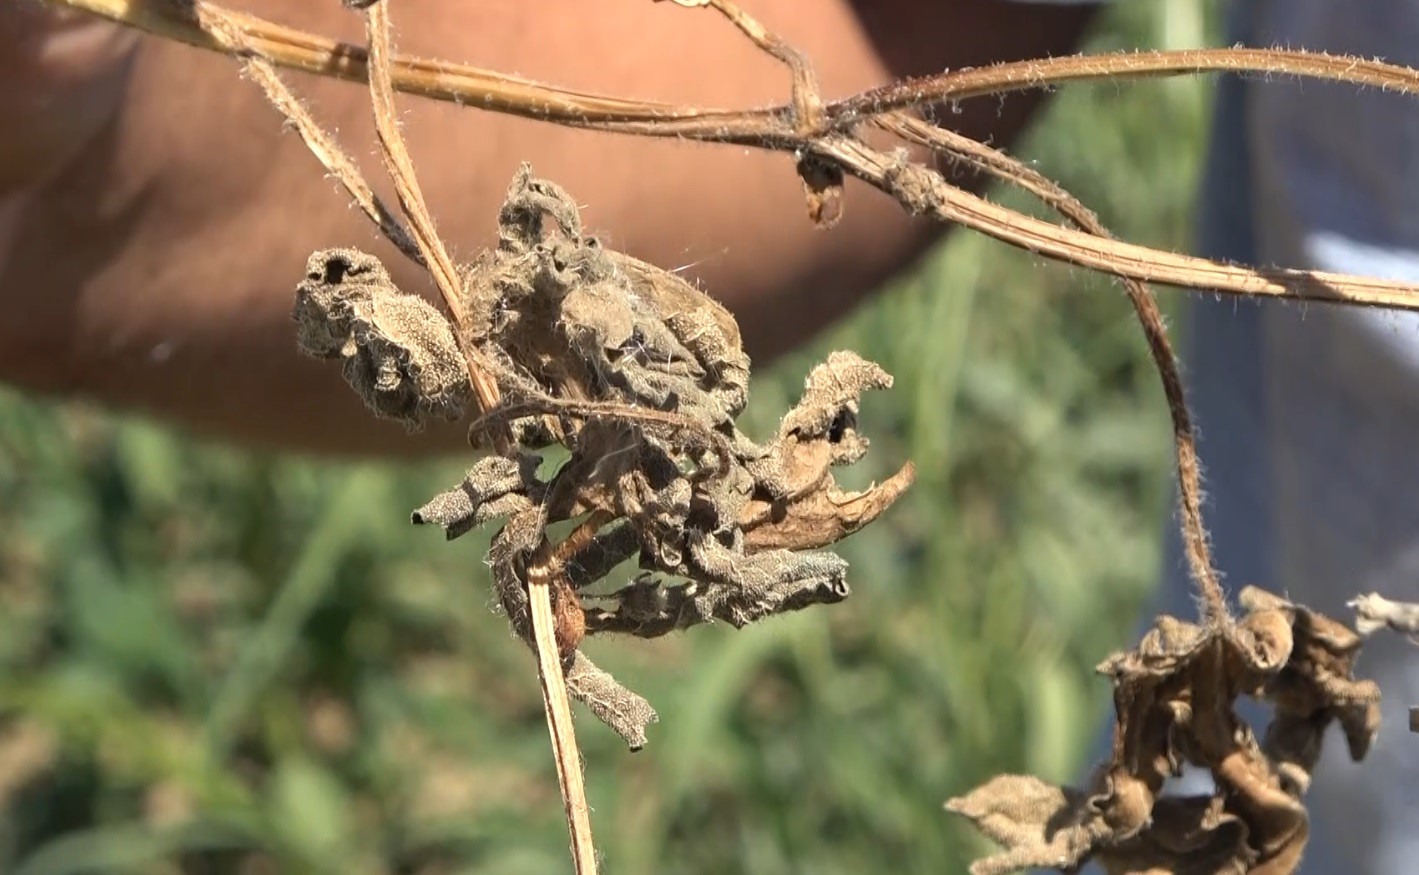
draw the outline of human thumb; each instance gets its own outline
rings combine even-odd
[[[0,0],[0,197],[46,181],[63,168],[96,135],[119,107],[138,38],[133,32],[87,14],[45,6],[32,0]]]

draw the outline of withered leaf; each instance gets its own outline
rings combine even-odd
[[[401,422],[412,432],[421,428],[429,418],[453,420],[463,417],[471,392],[466,364],[449,323],[437,309],[420,297],[399,291],[378,259],[355,250],[335,249],[314,253],[308,261],[305,280],[298,286],[294,311],[301,351],[317,358],[339,358],[345,379],[376,416]]]
[[[817,549],[839,541],[876,519],[908,489],[914,480],[914,467],[908,464],[886,481],[860,492],[842,492],[834,483],[799,498],[782,502],[755,500],[746,505],[742,524],[745,534],[745,550],[750,553],[770,549]]]
[[[1241,603],[1254,611],[1266,609],[1282,612],[1291,619],[1295,644],[1290,660],[1265,688],[1263,697],[1275,706],[1277,718],[1307,722],[1319,736],[1333,719],[1340,723],[1352,759],[1359,761],[1365,756],[1378,730],[1380,718],[1380,689],[1372,680],[1356,680],[1353,674],[1363,641],[1362,637],[1338,621],[1254,587],[1249,587],[1240,594]],[[1269,751],[1273,756],[1288,762],[1300,762],[1307,772],[1314,765],[1315,759],[1306,759],[1301,750],[1276,748]],[[1306,745],[1318,755],[1320,742],[1318,736]]]
[[[1356,612],[1356,631],[1362,636],[1367,636],[1378,630],[1385,628],[1411,635],[1419,633],[1419,605],[1393,601],[1375,593],[1369,593],[1358,597],[1347,604]]]
[[[518,635],[529,635],[526,582],[533,574],[553,586],[556,630],[572,694],[637,748],[655,712],[576,650],[584,634],[618,633],[649,637],[717,620],[739,627],[769,616],[847,598],[846,561],[823,549],[878,518],[912,482],[910,465],[869,491],[841,491],[831,469],[859,461],[869,444],[856,430],[861,393],[891,386],[890,375],[852,353],[834,353],[808,375],[802,401],[785,415],[773,440],[760,446],[735,424],[748,399],[749,364],[738,327],[727,310],[683,278],[604,247],[584,232],[574,199],[524,165],[513,178],[499,220],[498,245],[461,269],[460,330],[495,380],[503,404],[470,427],[470,440],[482,448],[512,446],[476,463],[461,484],[414,511],[413,522],[438,525],[450,539],[498,518],[508,521],[493,537],[488,559],[501,606]],[[451,324],[422,299],[396,289],[377,259],[351,250],[332,250],[314,255],[296,295],[301,347],[312,355],[342,360],[348,381],[377,413],[416,426],[429,416],[459,416],[469,393],[467,365]],[[632,583],[595,596],[581,592],[633,557],[644,573]],[[553,473],[543,472],[540,450],[558,443],[568,454]],[[549,526],[579,520],[573,535],[558,543]]]
[[[1000,875],[1034,868],[1073,869],[1087,860],[1098,844],[1113,832],[1091,808],[1086,795],[1074,789],[1052,785],[1031,776],[1003,775],[991,779],[965,796],[946,802],[946,810],[971,820],[980,831],[1003,847],[1002,852],[978,861],[971,866],[971,875]]]
[[[1256,856],[1246,843],[1247,827],[1240,818],[1226,811],[1222,800],[1214,796],[1166,797],[1156,801],[1152,810],[1150,827],[1132,839],[1101,854],[1100,863],[1108,875],[1245,875]]]
[[[1378,721],[1378,688],[1352,676],[1361,637],[1334,620],[1254,587],[1240,593],[1243,616],[1200,625],[1160,615],[1135,648],[1109,657],[1098,668],[1114,685],[1115,737],[1110,759],[1099,767],[1089,792],[1053,787],[1031,778],[996,779],[950,806],[1005,846],[1005,851],[978,864],[977,873],[1000,873],[1038,866],[1075,867],[1092,858],[1113,875],[1223,875],[1227,873],[1290,875],[1299,866],[1310,830],[1303,798],[1328,725],[1339,721],[1355,758],[1365,754]],[[1178,798],[1161,796],[1165,781],[1190,763],[1209,769],[1217,789],[1212,795]],[[1262,745],[1234,708],[1242,695],[1272,703],[1275,712]]]

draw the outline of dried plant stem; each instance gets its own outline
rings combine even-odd
[[[835,102],[824,108],[830,123],[837,126],[892,110],[941,101],[1035,89],[1075,82],[1169,77],[1205,73],[1235,73],[1322,79],[1419,96],[1419,71],[1379,61],[1317,52],[1236,47],[1230,48],[1124,52],[1098,55],[1072,55],[1010,62],[905,80]]]
[[[374,3],[367,12],[369,51],[369,84],[374,110],[376,133],[381,146],[380,154],[395,185],[397,196],[414,229],[418,246],[431,275],[449,307],[456,322],[461,321],[457,272],[435,229],[433,220],[421,192],[405,142],[399,131],[388,64],[392,53],[389,17],[385,3]],[[497,398],[478,394],[486,409],[491,409]]]
[[[1177,361],[1168,338],[1165,323],[1153,296],[1145,284],[1127,277],[1121,281],[1140,324],[1160,378],[1172,422],[1179,487],[1180,525],[1192,576],[1198,588],[1209,621],[1221,622],[1228,616],[1224,591],[1211,557],[1207,532],[1203,521],[1201,475],[1194,430]],[[1094,213],[1069,192],[1034,169],[985,144],[899,112],[877,117],[877,124],[900,137],[966,163],[1030,192],[1084,231],[1102,238],[1112,237]]]
[[[243,72],[260,86],[271,104],[282,113],[299,134],[307,147],[396,248],[420,265],[426,264],[417,244],[402,223],[374,192],[351,160],[319,125],[295,95],[280,78],[275,68],[269,61],[255,53],[245,33],[228,12],[217,7],[203,7],[198,13],[203,25],[230,51],[242,59]]]
[[[965,226],[1042,255],[1125,278],[1245,296],[1265,296],[1419,310],[1419,292],[1403,283],[1301,270],[1255,270],[1101,238],[1031,219],[952,187],[942,179],[905,188],[901,174],[888,178],[896,163],[840,132],[868,118],[905,107],[1075,81],[1226,71],[1313,77],[1419,95],[1419,71],[1375,61],[1310,53],[1272,50],[1217,49],[1052,58],[962,70],[890,85],[823,106],[821,128],[805,131],[793,106],[741,111],[634,101],[570,91],[470,67],[433,61],[389,58],[389,88],[561,124],[617,132],[740,144],[813,156],[889,194],[912,211]],[[277,65],[360,82],[368,76],[368,53],[357,47],[272,24],[251,16],[228,12],[228,19],[244,30],[250,49]],[[202,0],[47,0],[50,4],[82,9],[147,31],[209,49],[233,54],[233,47],[203,28],[203,12],[217,7]]]
[[[499,388],[481,354],[468,340],[457,272],[438,234],[420,189],[410,156],[398,127],[390,69],[393,41],[386,2],[375,2],[366,10],[369,47],[369,82],[381,153],[428,269],[447,304],[468,369],[471,385],[483,412],[495,410],[501,401]],[[550,585],[545,564],[528,568],[526,580],[535,654],[547,723],[566,815],[575,870],[579,875],[595,875],[597,866],[582,771],[582,763],[571,715],[569,697],[555,633],[556,623],[552,611]],[[510,440],[504,431],[494,438],[500,452],[507,452]]]
[[[582,770],[582,764],[571,714],[568,691],[555,633],[555,622],[551,601],[551,583],[547,564],[540,564],[528,570],[527,586],[534,647],[537,656],[539,676],[548,728],[569,831],[572,855],[577,875],[595,875],[597,867]]]
[[[461,349],[467,361],[471,386],[482,411],[490,411],[496,408],[500,400],[499,390],[482,355],[467,340],[458,274],[434,226],[434,222],[423,197],[403,138],[399,131],[389,67],[392,51],[388,13],[383,2],[376,2],[366,11],[369,46],[369,83],[380,150],[404,212],[409,218],[420,253],[450,313]]]
[[[1255,297],[1272,297],[1411,310],[1419,309],[1419,289],[1407,284],[1367,277],[1294,269],[1258,269],[1236,266],[1099,237],[1051,224],[1012,211],[951,185],[938,173],[914,166],[842,134],[816,139],[806,147],[809,152],[894,197],[911,212],[962,225],[1028,251],[1112,275],[1185,288]]]
[[[1419,72],[1384,62],[1300,51],[1228,48],[1141,52],[1035,59],[960,70],[901,82],[827,104],[822,115],[831,128],[844,128],[868,116],[927,102],[954,100],[1080,81],[1167,77],[1213,72],[1253,73],[1325,79],[1419,95]],[[550,86],[523,78],[456,63],[394,57],[390,74],[396,91],[541,120],[651,135],[742,141],[775,129],[783,131],[789,107],[743,110],[698,107],[612,97]],[[283,26],[247,14],[229,12],[230,19],[244,30],[254,50],[278,66],[360,83],[367,79],[367,54],[363,48]],[[49,4],[83,10],[141,30],[201,48],[230,53],[230,49],[206,31],[192,11],[213,7],[204,0],[43,0]]]
[[[726,0],[675,0],[682,5],[711,7],[728,19],[760,49],[788,67],[793,81],[791,105],[794,111],[793,119],[795,132],[810,135],[822,126],[823,108],[816,77],[808,60],[800,51],[772,32],[733,3]]]
[[[672,106],[643,101],[615,98],[548,86],[527,79],[465,65],[433,60],[394,58],[390,69],[395,91],[549,121],[607,123],[663,120],[677,116]],[[368,80],[368,51],[363,47],[290,28],[248,14],[226,10],[227,16],[244,32],[252,50],[281,68],[361,83]],[[74,8],[162,37],[200,48],[230,54],[230,48],[207,31],[201,20],[206,11],[217,5],[201,0],[42,0],[50,5]],[[692,107],[684,107],[680,117],[694,117],[705,113]],[[717,110],[707,114],[739,115],[731,110]]]
[[[613,515],[603,510],[593,512],[555,547],[552,554],[552,562],[559,566],[569,560],[576,554],[590,545],[601,528],[614,520]]]

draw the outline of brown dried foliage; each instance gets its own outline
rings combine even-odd
[[[765,617],[846,598],[846,562],[823,549],[878,517],[911,483],[910,466],[880,485],[854,494],[838,488],[831,469],[860,460],[868,445],[855,426],[860,395],[892,384],[886,372],[850,353],[836,353],[809,376],[801,404],[786,414],[773,440],[759,445],[734,424],[748,400],[749,361],[730,313],[678,276],[604,247],[583,229],[575,201],[555,184],[519,169],[498,217],[498,245],[467,266],[454,266],[435,232],[394,119],[387,59],[391,51],[387,10],[376,2],[368,7],[370,87],[382,154],[411,227],[404,228],[248,42],[233,16],[204,5],[192,9],[210,33],[246,60],[246,67],[319,158],[401,251],[426,267],[448,306],[449,318],[418,296],[398,289],[378,259],[353,249],[331,249],[311,255],[293,310],[300,350],[339,363],[345,378],[374,414],[418,430],[430,419],[462,420],[475,400],[480,416],[469,429],[470,445],[487,452],[460,484],[414,512],[413,522],[439,525],[451,539],[487,522],[502,520],[488,555],[499,600],[515,631],[536,650],[578,872],[596,869],[577,751],[565,702],[568,691],[636,748],[643,746],[654,709],[579,652],[583,636],[605,632],[649,638],[719,619],[740,627]],[[642,573],[624,587],[587,597],[586,589],[632,558]],[[542,477],[543,452],[556,445],[568,453],[555,472]],[[575,519],[580,524],[560,541],[549,535],[549,526]]]
[[[1040,174],[994,149],[925,123],[912,112],[935,103],[1081,80],[1225,71],[1310,76],[1419,94],[1419,71],[1374,61],[1293,51],[1234,49],[1065,57],[947,72],[825,103],[806,57],[728,0],[675,0],[680,6],[712,8],[790,70],[792,98],[782,106],[748,111],[669,105],[575,92],[462,65],[393,56],[385,7],[377,0],[344,0],[370,16],[368,51],[196,1],[50,0],[237,57],[320,160],[400,251],[429,270],[447,313],[396,287],[377,259],[350,249],[312,254],[294,308],[302,350],[336,362],[374,414],[416,429],[431,418],[458,419],[476,409],[469,442],[487,453],[458,485],[414,512],[414,522],[441,526],[449,538],[501,519],[490,554],[498,597],[516,632],[535,647],[578,872],[595,871],[577,750],[564,703],[568,690],[637,749],[656,714],[648,703],[592,664],[578,648],[586,634],[652,637],[719,619],[736,625],[846,597],[845,563],[825,548],[878,517],[911,484],[911,466],[863,493],[843,492],[831,469],[859,460],[868,446],[855,427],[861,393],[891,385],[884,371],[848,352],[835,353],[808,377],[803,398],[767,443],[755,443],[735,425],[747,399],[749,368],[733,318],[710,298],[673,274],[603,247],[583,230],[574,201],[553,183],[519,170],[498,218],[499,244],[467,266],[453,265],[435,232],[393,118],[395,90],[583,128],[752,146],[791,153],[804,183],[809,220],[829,228],[842,213],[842,180],[854,176],[898,201],[910,213],[961,224],[1025,249],[1119,276],[1144,332],[1173,422],[1183,536],[1202,607],[1199,623],[1161,616],[1135,649],[1113,655],[1098,668],[1114,685],[1115,725],[1112,752],[1084,787],[1057,787],[1031,777],[1000,776],[946,805],[1003,847],[971,868],[976,875],[1049,867],[1071,871],[1094,859],[1111,873],[1291,873],[1303,855],[1309,824],[1303,802],[1327,727],[1338,722],[1354,759],[1363,758],[1377,729],[1379,690],[1351,673],[1364,636],[1382,627],[1415,634],[1419,609],[1370,595],[1355,601],[1358,631],[1254,587],[1239,593],[1242,616],[1233,618],[1210,555],[1202,514],[1201,471],[1179,370],[1146,281],[1238,294],[1419,310],[1419,293],[1402,283],[1302,270],[1257,270],[1117,242],[1085,206]],[[278,65],[369,83],[382,152],[410,227],[389,211],[276,75]],[[1068,223],[1056,226],[1006,209],[951,185],[934,167],[870,147],[858,134],[869,124],[947,160],[963,162],[1036,195]],[[1187,764],[1210,770],[1217,789],[1206,796],[1166,797],[1163,786]],[[1234,708],[1241,696],[1269,703],[1273,717],[1259,739]],[[640,568],[634,581],[604,593],[592,586],[632,558]],[[558,445],[568,457],[543,477],[544,453]],[[574,520],[570,535],[554,539],[548,526]]]
[[[1351,675],[1363,639],[1345,625],[1256,588],[1246,588],[1239,599],[1246,613],[1234,622],[1194,624],[1162,615],[1134,650],[1111,655],[1097,670],[1113,682],[1116,721],[1111,756],[1082,788],[1053,786],[1032,777],[1002,776],[947,804],[947,809],[972,821],[1005,850],[972,866],[972,875],[995,875],[1038,867],[1073,870],[1095,859],[1110,873],[1290,873],[1298,866],[1309,830],[1303,799],[1327,729],[1334,721],[1342,728],[1352,759],[1363,758],[1379,726],[1379,687]],[[1209,769],[1217,789],[1209,795],[1161,796],[1166,779],[1180,775],[1185,764]],[[1272,705],[1273,717],[1260,740],[1233,709],[1240,696],[1249,696]]]
[[[573,198],[524,166],[513,180],[499,218],[499,244],[462,270],[460,306],[466,338],[489,359],[503,405],[472,423],[474,445],[492,450],[492,434],[511,434],[508,451],[488,454],[471,468],[462,483],[413,512],[414,523],[439,525],[451,539],[495,519],[506,521],[493,540],[490,559],[500,601],[520,636],[531,638],[526,588],[529,574],[547,574],[554,592],[558,642],[570,690],[637,749],[655,712],[576,651],[584,634],[617,633],[649,638],[719,619],[740,627],[765,616],[846,598],[845,562],[823,549],[876,518],[910,485],[911,468],[860,494],[839,490],[831,469],[860,460],[868,445],[855,426],[861,393],[890,386],[890,376],[851,353],[835,353],[809,376],[802,400],[767,444],[755,443],[734,425],[748,398],[749,363],[731,314],[682,278],[601,246],[583,231]],[[374,413],[418,429],[429,417],[460,418],[472,394],[452,325],[418,297],[395,288],[376,258],[340,248],[312,255],[294,308],[304,352],[341,361],[344,375]],[[620,564],[634,558],[642,573],[627,586],[589,597],[583,594]],[[570,454],[549,477],[539,476],[543,451],[555,444]],[[570,536],[554,542],[547,527],[566,520],[582,521]]]

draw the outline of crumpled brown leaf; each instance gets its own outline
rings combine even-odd
[[[675,274],[607,249],[584,232],[574,198],[524,165],[514,177],[499,217],[498,245],[462,269],[461,339],[442,315],[420,299],[394,288],[377,259],[348,249],[316,254],[296,295],[301,347],[312,355],[342,360],[349,381],[376,413],[416,426],[429,416],[459,416],[470,392],[460,342],[477,350],[505,402],[469,428],[474,445],[492,448],[491,435],[510,435],[515,446],[476,462],[460,485],[435,497],[413,513],[414,523],[438,525],[450,539],[488,522],[507,520],[493,538],[489,558],[500,603],[516,633],[528,637],[526,580],[537,573],[552,587],[557,640],[568,669],[569,691],[638,748],[655,711],[577,651],[583,635],[612,633],[652,637],[716,620],[740,627],[772,615],[840,601],[849,594],[846,562],[826,548],[879,517],[912,483],[911,466],[866,491],[850,493],[838,487],[832,469],[858,462],[869,446],[856,427],[862,393],[891,386],[890,375],[851,352],[836,352],[809,374],[801,402],[785,415],[773,440],[761,445],[739,431],[736,421],[748,400],[749,363],[737,324],[727,309]],[[627,585],[594,595],[587,590],[620,563],[634,559],[642,572]],[[569,455],[554,471],[545,472],[539,451],[558,443]],[[571,520],[575,531],[557,540],[548,527]]]
[[[833,544],[875,519],[912,484],[915,469],[909,463],[884,482],[861,492],[843,492],[832,478],[831,468],[853,464],[867,452],[868,440],[857,432],[858,398],[867,390],[890,388],[892,380],[881,368],[849,352],[834,352],[806,378],[803,400],[782,418],[777,434],[763,460],[750,461],[751,470],[765,466],[781,478],[777,494],[764,494],[749,501],[739,515],[747,553],[776,548],[814,549]]]
[[[1088,857],[1096,846],[1110,835],[1111,829],[1091,810],[1089,796],[1072,788],[1054,786],[1031,776],[1003,775],[994,778],[966,795],[946,802],[946,810],[971,820],[981,832],[1007,849],[1003,852],[972,865],[971,875],[994,875],[1036,868],[1071,869]]]
[[[974,864],[973,875],[991,875],[1045,866],[1070,871],[1096,859],[1110,875],[1156,873],[1285,875],[1296,870],[1305,848],[1310,823],[1302,800],[1328,724],[1339,722],[1354,758],[1364,757],[1378,725],[1378,687],[1352,677],[1361,637],[1334,620],[1256,588],[1246,588],[1238,599],[1246,612],[1241,618],[1207,627],[1160,615],[1135,649],[1111,655],[1098,668],[1114,685],[1115,733],[1112,753],[1086,789],[1056,787],[1030,777],[999,777],[946,805],[1003,846],[1003,851]],[[1164,797],[1164,783],[1189,764],[1208,768],[1218,789],[1210,796]],[[1241,695],[1271,703],[1275,712],[1262,744],[1234,709]]]
[[[429,419],[455,420],[463,416],[472,393],[467,371],[450,324],[436,308],[420,297],[397,290],[383,265],[371,256],[351,249],[334,249],[314,253],[308,261],[306,278],[298,286],[293,316],[297,323],[299,348],[312,357],[341,360],[343,377],[377,417],[399,421],[410,431],[419,431]]]

